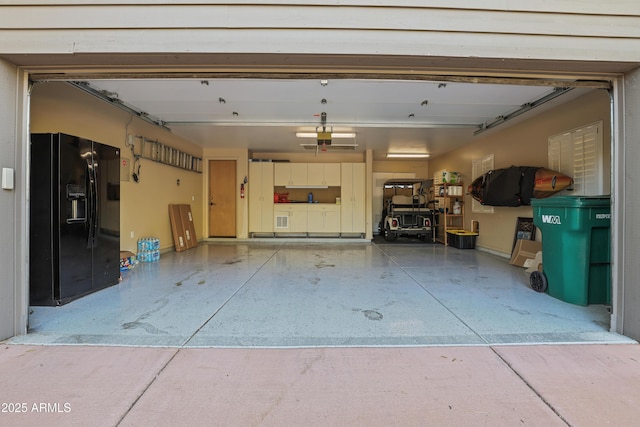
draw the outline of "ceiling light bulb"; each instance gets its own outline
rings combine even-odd
[[[387,153],[386,157],[389,158],[426,158],[430,157],[430,155],[426,153]]]
[[[336,133],[331,133],[331,137],[335,139],[336,137],[337,139],[344,138],[354,138],[356,137],[356,133],[344,132],[334,132]],[[296,132],[296,137],[301,138],[316,138],[318,137],[318,133],[316,132]]]
[[[336,132],[332,133],[332,138],[355,138],[356,136],[356,134],[355,133],[343,132]]]
[[[296,137],[301,138],[315,138],[317,137],[317,133],[313,132],[296,132]]]

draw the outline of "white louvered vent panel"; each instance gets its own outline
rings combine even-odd
[[[289,227],[288,223],[289,221],[289,217],[287,216],[276,216],[276,228],[281,229],[288,229]]]

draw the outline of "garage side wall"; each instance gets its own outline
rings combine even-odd
[[[582,96],[568,103],[545,112],[533,118],[508,127],[499,127],[493,132],[479,135],[470,145],[430,161],[429,170],[434,171],[445,169],[449,171],[457,171],[462,173],[465,186],[471,183],[472,161],[494,154],[494,168],[504,168],[512,165],[548,167],[547,145],[549,136],[598,121],[603,121],[604,187],[608,194],[610,185],[610,99],[607,91],[597,90]],[[517,217],[532,217],[531,207],[494,207],[494,213],[478,214],[472,213],[472,199],[467,194],[464,198],[465,220],[465,228],[470,229],[472,220],[479,220],[480,232],[476,246],[507,256],[511,254]]]
[[[135,164],[127,135],[142,136],[185,151],[196,156],[202,156],[202,149],[174,135],[170,132],[136,118],[125,112],[64,83],[36,83],[33,89],[31,99],[31,132],[61,132],[86,138],[110,145],[121,149],[121,159],[129,162],[122,166],[120,188],[120,238],[121,250],[137,252],[137,238],[156,237],[160,239],[161,249],[172,249],[174,245],[170,226],[168,204],[191,204],[198,239],[203,238],[202,194],[203,175],[144,159]],[[134,152],[139,155],[141,149],[140,138],[133,138]],[[135,172],[139,177],[139,182],[135,182],[131,175]]]

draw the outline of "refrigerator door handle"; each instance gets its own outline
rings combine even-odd
[[[95,241],[95,201],[96,197],[95,190],[95,182],[94,167],[92,158],[86,159],[87,165],[88,193],[88,227],[87,244],[87,248],[93,248]]]
[[[97,235],[97,231],[99,224],[99,205],[98,188],[99,190],[98,181],[98,171],[97,173],[98,164],[96,154],[94,151],[92,173],[92,190],[93,196],[92,211],[93,209],[92,218],[92,247],[96,247],[98,243]]]

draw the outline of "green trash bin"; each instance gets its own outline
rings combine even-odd
[[[585,306],[591,304],[610,304],[610,221],[611,213],[609,196],[584,197],[566,196],[557,196],[543,199],[531,199],[533,209],[534,223],[542,232],[542,255],[543,281],[546,277],[546,289],[549,295],[569,303]],[[532,275],[532,288],[534,283]]]

